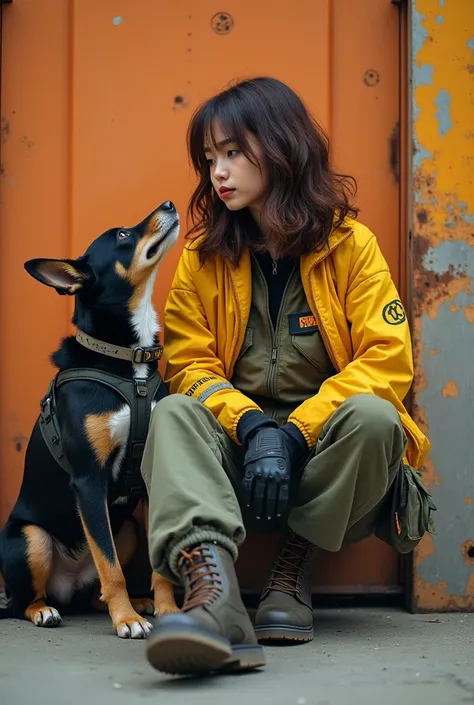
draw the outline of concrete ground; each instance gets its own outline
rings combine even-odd
[[[320,609],[315,612],[316,638],[310,645],[267,648],[268,665],[265,670],[250,674],[198,679],[169,678],[153,670],[144,658],[144,642],[121,640],[113,635],[108,617],[104,615],[66,617],[61,628],[43,630],[23,621],[7,620],[0,621],[0,702],[4,705],[122,705],[134,705],[145,702],[164,702],[168,705],[183,705],[187,701],[195,705],[416,705],[424,702],[433,705],[454,705],[458,703],[474,703],[474,614],[412,615],[401,609],[344,608]]]

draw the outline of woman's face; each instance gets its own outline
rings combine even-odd
[[[225,204],[229,210],[236,211],[248,207],[255,219],[259,222],[261,207],[265,196],[267,185],[267,177],[264,169],[259,166],[262,162],[262,151],[258,140],[252,135],[248,135],[248,142],[258,166],[253,163],[240,151],[239,146],[232,138],[225,135],[218,122],[213,125],[215,143],[211,142],[210,135],[204,146],[205,154],[209,164],[210,174],[212,184],[217,194]]]

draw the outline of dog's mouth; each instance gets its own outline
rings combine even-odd
[[[152,245],[149,248],[146,255],[146,259],[149,260],[153,258],[157,253],[159,249],[176,228],[178,225],[178,220],[176,219],[171,225],[165,233]]]

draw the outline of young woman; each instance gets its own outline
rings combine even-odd
[[[412,348],[405,312],[374,233],[355,220],[358,211],[350,204],[353,181],[330,170],[327,139],[298,96],[286,85],[272,78],[255,78],[233,86],[203,104],[193,116],[188,133],[189,153],[200,180],[189,205],[194,224],[176,272],[165,310],[166,379],[172,394],[155,407],[142,467],[150,498],[149,539],[151,564],[157,572],[185,588],[183,612],[162,617],[147,645],[148,660],[158,669],[177,674],[264,666],[262,641],[286,639],[309,642],[313,637],[311,582],[316,547],[337,552],[345,541],[358,541],[373,534],[388,502],[388,493],[404,459],[415,469],[421,465],[430,445],[401,404],[413,379]],[[259,605],[254,630],[242,602],[233,564],[248,529],[284,527],[286,532]]]

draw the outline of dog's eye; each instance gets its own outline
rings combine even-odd
[[[117,237],[119,241],[128,238],[130,235],[130,233],[126,232],[128,231],[120,230],[119,229]]]

